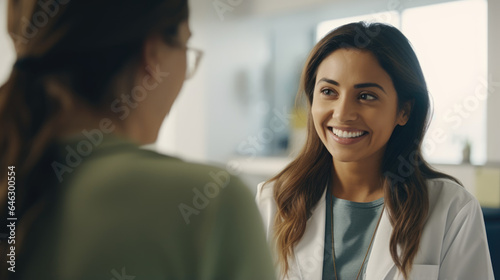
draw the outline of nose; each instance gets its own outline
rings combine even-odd
[[[338,123],[342,123],[351,122],[357,120],[358,116],[358,114],[355,102],[349,98],[346,98],[346,96],[343,97],[338,99],[333,105],[333,119],[337,121]]]

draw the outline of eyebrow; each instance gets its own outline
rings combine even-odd
[[[385,94],[386,92],[382,86],[376,83],[361,83],[359,84],[354,85],[354,88],[358,89],[361,88],[375,87],[381,89]],[[322,81],[325,82],[338,86],[341,85],[336,81],[331,79],[325,78],[321,78],[318,82],[317,84]]]

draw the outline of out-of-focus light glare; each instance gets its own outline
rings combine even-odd
[[[433,103],[434,112],[432,121],[425,139],[424,152],[427,159],[432,162],[441,163],[459,163],[462,159],[462,151],[465,141],[471,142],[471,163],[480,164],[486,162],[486,103],[485,98],[487,89],[487,3],[483,0],[468,0],[466,1],[456,1],[404,10],[402,14],[402,30],[413,45],[422,67]],[[434,137],[439,134],[446,135],[442,137]]]
[[[351,17],[332,20],[325,21],[318,24],[316,32],[316,42],[320,40],[332,30],[345,24],[362,21],[371,22],[380,22],[389,24],[399,28],[400,21],[399,14],[395,11],[386,11],[388,12],[383,12]]]

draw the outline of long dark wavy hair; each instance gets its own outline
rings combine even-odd
[[[188,19],[188,0],[92,0],[52,1],[8,0],[8,30],[16,47],[17,61],[7,81],[0,88],[0,217],[3,222],[7,220],[8,166],[15,166],[15,213],[19,223],[16,232],[16,256],[22,258],[22,245],[31,225],[42,209],[47,197],[56,192],[59,185],[50,164],[55,156],[55,137],[58,131],[58,123],[61,119],[64,99],[54,88],[54,84],[66,88],[72,98],[97,110],[103,107],[113,96],[111,88],[115,77],[141,58],[141,53],[145,40],[152,35],[160,35],[167,44],[176,44],[179,24]],[[3,273],[7,272],[5,257],[8,244],[3,240],[0,245],[2,254],[0,267]]]
[[[282,275],[286,276],[289,268],[288,259],[293,253],[293,249],[303,236],[312,209],[319,201],[328,182],[331,182],[332,171],[334,167],[332,157],[320,139],[315,130],[311,113],[317,71],[321,62],[333,52],[339,49],[357,49],[371,52],[377,59],[380,65],[390,76],[397,92],[398,109],[402,110],[405,104],[411,104],[411,113],[405,126],[396,126],[387,144],[381,167],[384,184],[384,197],[393,229],[390,241],[390,253],[395,264],[406,279],[412,267],[412,262],[418,251],[420,240],[429,209],[428,189],[426,180],[432,178],[447,178],[461,183],[453,177],[433,170],[422,156],[421,147],[430,116],[430,102],[426,83],[418,60],[408,40],[397,28],[379,23],[368,24],[361,22],[344,25],[332,31],[316,44],[309,55],[302,73],[298,95],[307,99],[309,108],[306,144],[296,158],[282,171],[267,182],[274,182],[274,199],[277,205],[277,211],[274,223],[274,235],[279,264],[282,269]],[[404,162],[412,168],[405,169],[399,167]],[[401,250],[398,255],[398,245]]]

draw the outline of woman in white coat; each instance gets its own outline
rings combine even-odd
[[[422,142],[429,120],[430,102],[424,77],[415,53],[405,36],[394,27],[382,24],[351,23],[332,31],[313,48],[303,71],[299,94],[308,100],[308,134],[306,144],[295,160],[274,178],[259,185],[256,199],[267,230],[267,237],[275,254],[280,279],[349,279],[494,279],[481,209],[476,199],[464,189],[456,179],[433,170],[423,158],[421,150]]]

